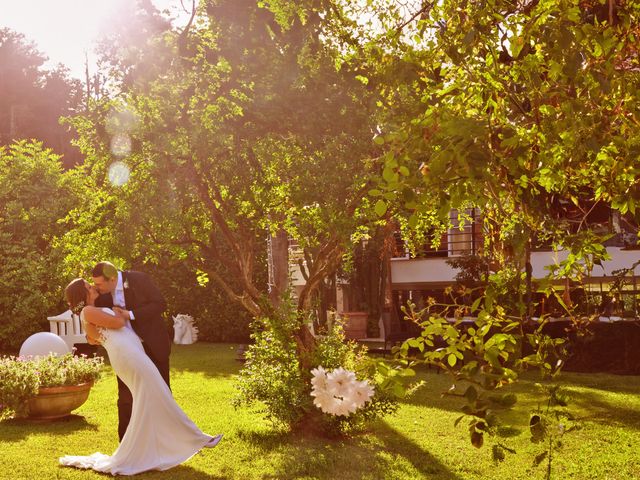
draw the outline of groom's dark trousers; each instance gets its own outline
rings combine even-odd
[[[142,341],[146,353],[158,369],[166,384],[170,386],[169,371],[169,358],[171,343],[167,327],[163,319],[162,315],[166,307],[166,303],[161,293],[149,276],[144,273],[135,271],[122,271],[126,309],[134,312],[135,319],[130,322],[133,329]],[[118,414],[119,418],[118,429],[119,438],[121,441],[125,433],[131,417],[133,402],[132,395],[128,387],[118,377]],[[113,308],[113,300],[111,294],[103,294],[96,301],[96,306]]]

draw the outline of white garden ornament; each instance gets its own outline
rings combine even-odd
[[[345,369],[341,367],[329,372],[328,372],[321,366],[311,371],[313,376],[311,380],[312,386],[311,394],[314,398],[313,402],[319,409],[328,414],[340,416],[348,416],[364,406],[374,396],[374,389],[366,380],[362,381],[357,380],[354,372]]]
[[[197,341],[198,333],[198,329],[194,324],[194,319],[189,315],[183,314],[179,314],[173,317],[174,325],[174,344],[192,344]]]
[[[65,342],[63,339],[51,332],[39,332],[32,335],[25,340],[22,345],[19,352],[19,357],[27,357],[46,356],[52,353],[58,355],[63,355],[70,352],[69,346]]]

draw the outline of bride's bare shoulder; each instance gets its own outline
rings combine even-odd
[[[102,327],[117,329],[122,327],[125,323],[123,319],[115,314],[111,309],[103,307],[87,306],[82,311],[84,320]]]
[[[96,308],[97,307],[91,306],[87,306],[83,307],[80,313],[81,316],[86,318],[87,316],[91,316]]]
[[[82,313],[83,313],[85,318],[89,319],[93,318],[107,314],[104,310],[103,307],[99,307],[88,305],[83,308]]]

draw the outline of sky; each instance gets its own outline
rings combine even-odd
[[[34,42],[38,50],[49,58],[44,68],[51,68],[60,62],[70,68],[72,77],[84,78],[85,51],[89,56],[90,68],[93,63],[92,44],[112,21],[119,21],[113,16],[121,3],[134,0],[0,0],[0,27],[8,27],[25,35],[26,39]],[[186,24],[188,18],[183,11],[179,0],[152,0],[153,4],[160,10],[168,9],[172,17],[177,17],[176,21],[177,25]],[[191,1],[184,1],[185,5],[191,6]]]

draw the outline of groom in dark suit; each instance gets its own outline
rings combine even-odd
[[[94,284],[101,295],[96,299],[95,305],[99,307],[106,307],[111,308],[129,324],[123,328],[130,326],[141,339],[146,353],[158,369],[165,382],[169,387],[169,358],[171,346],[171,340],[162,315],[166,308],[166,303],[161,293],[147,274],[136,271],[118,271],[114,265],[109,262],[104,261],[97,263],[92,272]],[[119,419],[118,432],[120,440],[122,440],[130,420],[132,409],[132,394],[126,385],[118,377],[118,411]]]

